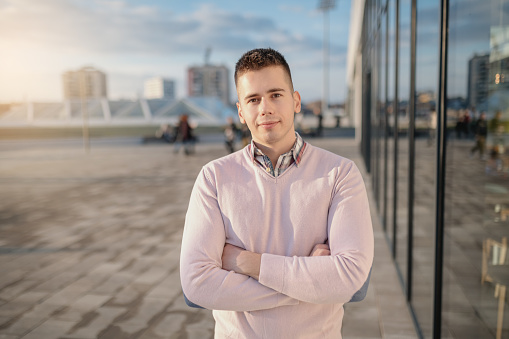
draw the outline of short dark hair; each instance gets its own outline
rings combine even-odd
[[[291,87],[293,90],[293,86],[290,68],[283,55],[277,51],[271,48],[257,48],[249,51],[243,54],[236,64],[234,77],[235,79],[235,85],[237,86],[238,78],[244,74],[249,71],[254,71],[262,69],[266,67],[275,66],[282,66],[289,78]]]

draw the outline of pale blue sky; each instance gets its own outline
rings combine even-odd
[[[153,0],[145,1],[127,0],[121,1],[87,0],[0,0],[0,102],[27,100],[57,101],[62,99],[61,74],[65,71],[91,65],[107,73],[110,98],[133,98],[142,93],[144,80],[153,76],[162,76],[175,79],[177,83],[177,96],[186,96],[186,70],[189,65],[202,65],[206,48],[212,48],[210,63],[226,65],[233,72],[234,64],[243,52],[253,48],[270,46],[282,52],[291,66],[295,88],[300,91],[304,101],[319,100],[322,94],[322,67],[323,13],[317,9],[318,0],[245,1],[223,0],[209,1]],[[345,74],[350,8],[350,1],[339,0],[330,14],[330,102],[342,102],[346,94]],[[235,98],[234,88],[231,88],[231,99]]]

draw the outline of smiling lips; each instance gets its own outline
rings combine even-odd
[[[262,128],[271,128],[275,126],[278,122],[279,121],[267,121],[259,123],[259,126]]]

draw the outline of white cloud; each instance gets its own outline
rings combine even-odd
[[[135,80],[146,74],[161,74],[182,80],[180,86],[185,86],[183,82],[185,70],[188,65],[202,62],[203,53],[207,47],[213,47],[212,62],[225,63],[232,68],[237,58],[248,49],[269,46],[279,50],[299,67],[320,70],[321,59],[318,55],[322,47],[321,40],[306,34],[292,31],[280,26],[272,18],[228,11],[211,4],[201,4],[194,11],[183,14],[162,8],[144,5],[136,6],[123,1],[106,1],[50,0],[40,1],[18,0],[0,0],[0,50],[4,51],[1,56],[0,71],[3,75],[0,81],[0,102],[22,86],[15,85],[23,72],[23,80],[27,81],[26,74],[32,73],[34,81],[39,81],[42,74],[54,74],[53,81],[60,81],[60,74],[65,70],[78,68],[86,64],[92,64],[108,73],[132,75]],[[332,44],[331,52],[344,54],[345,48]],[[28,95],[36,98],[47,95],[47,91],[43,94],[29,93]],[[60,98],[60,92],[50,99]],[[111,93],[122,92],[111,89]],[[133,93],[139,89],[132,88]],[[122,90],[127,90],[125,85]]]

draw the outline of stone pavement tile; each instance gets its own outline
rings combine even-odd
[[[8,273],[3,274],[0,277],[0,289],[2,289],[18,281],[23,278],[26,273],[24,270],[17,268],[19,269],[8,270],[10,269],[6,267],[4,271]]]
[[[71,328],[76,324],[73,322],[57,320],[48,320],[23,337],[23,339],[58,339],[61,337]]]
[[[122,250],[121,254],[111,259],[112,262],[117,262],[122,264],[124,266],[120,272],[121,273],[129,272],[137,276],[141,273],[148,269],[147,265],[151,264],[144,260],[143,256],[144,248],[129,247]]]
[[[55,317],[60,320],[71,321],[78,321],[82,320],[83,316],[88,313],[93,311],[102,306],[111,298],[110,296],[87,294],[79,298],[66,309]]]
[[[382,328],[382,333],[384,337],[387,335],[404,335],[408,338],[417,338],[416,331],[406,303],[401,294],[398,299],[390,295],[378,295],[380,311],[379,311]]]
[[[33,307],[31,310],[25,313],[19,318],[14,321],[9,327],[0,330],[0,333],[19,335],[23,335],[27,333],[36,327],[50,318],[51,314],[63,307],[56,305],[46,304],[42,303]]]
[[[214,335],[214,329],[215,323],[208,318],[203,318],[200,322],[191,324],[186,327],[187,339],[197,339],[208,338],[213,339]]]
[[[40,268],[42,259],[51,256],[51,252],[36,251],[36,248],[30,248],[26,246],[5,246],[12,249],[13,251],[1,257],[8,260],[1,261],[2,267],[5,267],[7,272],[14,272],[17,270],[22,271],[26,273],[31,272]],[[33,260],[34,256],[32,255],[37,255],[38,260],[36,261]],[[29,254],[34,253],[31,255]]]
[[[187,316],[183,314],[172,313],[165,316],[154,326],[149,330],[144,333],[139,339],[143,339],[176,338],[178,333],[182,333],[185,329],[186,326]]]
[[[5,301],[10,301],[12,300],[24,292],[30,289],[40,282],[33,280],[27,280],[23,279],[11,284],[8,286],[0,290],[0,300]]]
[[[167,267],[170,271],[179,266],[180,262],[180,243],[170,243],[167,245],[171,246],[171,249],[167,249],[162,253],[158,256],[154,255],[155,263],[160,266]]]
[[[93,339],[98,338],[100,333],[108,328],[115,319],[128,311],[126,308],[114,307],[101,307],[92,312],[87,316],[91,319],[87,319],[84,324],[78,324],[73,330],[69,331],[69,333],[62,337],[71,339]]]
[[[109,262],[104,262],[99,265],[87,273],[87,276],[92,277],[95,279],[99,280],[103,280],[114,274],[120,270],[124,266],[123,263]]]
[[[131,335],[149,327],[149,322],[154,318],[160,313],[163,312],[170,302],[167,300],[156,298],[144,298],[138,308],[132,313],[130,312],[123,317],[127,317],[127,319],[119,321],[115,323],[122,331]]]
[[[112,306],[127,306],[134,302],[147,292],[152,286],[148,285],[138,284],[132,283],[125,287],[117,294],[114,297],[108,304]]]
[[[48,318],[32,318],[22,317],[17,319],[15,323],[12,323],[7,327],[2,326],[0,329],[0,335],[11,335],[20,338],[45,321]]]
[[[150,267],[150,268],[137,278],[136,278],[134,282],[135,284],[148,285],[152,285],[156,284],[162,280],[167,274],[168,272],[164,270],[159,267]]]
[[[45,247],[50,248],[65,248],[70,246],[75,243],[81,239],[81,235],[69,235],[65,236],[62,234],[62,228],[58,228],[52,233],[54,234],[48,233],[44,233],[45,238],[40,239],[45,242]]]
[[[343,320],[342,334],[344,338],[349,338],[381,339],[382,335],[379,321],[377,305],[368,307],[360,305],[351,307],[354,304],[347,304],[345,307],[345,314]]]
[[[0,316],[0,329],[10,321],[13,319],[10,317],[4,317]]]
[[[139,245],[143,245],[148,246],[150,247],[159,245],[161,241],[161,237],[158,235],[152,235],[154,236],[149,236],[142,239],[141,240],[139,243]],[[153,216],[152,217],[153,219]]]
[[[403,319],[398,320],[400,321],[393,322],[389,322],[383,321],[383,338],[414,339],[418,339],[415,328],[412,322],[408,322]]]
[[[0,339],[19,339],[19,336],[10,335],[4,334],[0,334]]]
[[[182,294],[182,290],[180,282],[180,278],[178,273],[178,269],[175,269],[173,273],[167,276],[156,286],[147,293],[146,298],[158,298],[173,301],[178,295]]]
[[[74,265],[68,268],[64,271],[38,286],[36,288],[37,291],[47,291],[54,292],[58,291],[81,277],[94,268],[98,265],[111,259],[114,253],[106,252],[100,253],[94,253],[90,255],[84,257],[79,263],[79,265]]]
[[[91,293],[95,294],[104,295],[114,295],[121,289],[132,282],[137,276],[133,273],[129,271],[123,271],[121,272],[117,272],[111,276],[106,280],[102,283],[91,290]]]
[[[23,259],[29,260],[37,265],[38,267],[30,270],[30,274],[25,277],[28,279],[38,280],[42,281],[47,280],[51,278],[60,272],[64,271],[80,262],[80,261],[84,253],[78,252],[66,252],[62,251],[60,252],[54,253],[44,256],[35,258],[31,256],[25,256]]]
[[[48,296],[48,292],[38,292],[31,291],[24,293],[12,300],[0,306],[0,316],[5,317],[12,318],[16,317],[29,310],[36,304],[37,304]]]
[[[44,303],[48,304],[64,306],[68,306],[87,293],[98,283],[87,276],[77,280],[68,285],[64,288],[54,294],[44,301]]]

